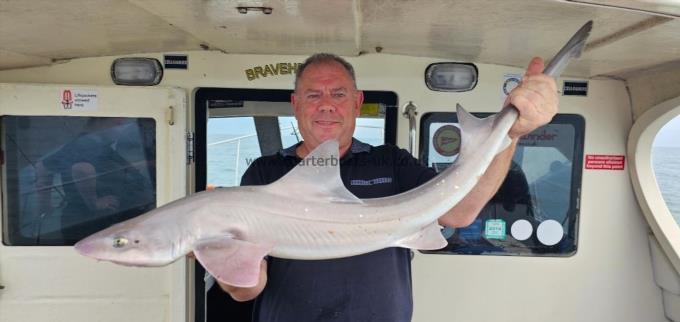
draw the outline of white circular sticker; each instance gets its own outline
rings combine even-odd
[[[530,222],[526,220],[522,219],[514,222],[511,227],[511,234],[513,238],[519,241],[523,241],[529,238],[533,232],[533,228]]]
[[[554,220],[547,220],[538,225],[537,231],[537,236],[539,241],[544,245],[551,246],[556,244],[563,238],[564,232],[562,225],[558,222]]]

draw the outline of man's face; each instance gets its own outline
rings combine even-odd
[[[338,139],[341,151],[345,151],[351,144],[356,119],[359,115],[361,106],[363,102],[363,93],[356,90],[350,75],[338,62],[308,65],[299,79],[296,91],[292,94],[291,99],[298,125],[307,149],[310,151],[323,142],[329,139]]]

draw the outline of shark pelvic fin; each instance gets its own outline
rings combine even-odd
[[[264,187],[265,190],[271,193],[284,195],[288,198],[299,200],[312,200],[316,201],[325,200],[338,203],[353,203],[360,204],[363,202],[344,187],[340,174],[340,167],[339,146],[337,140],[328,140],[319,145],[294,168],[280,179]]]
[[[445,247],[448,243],[441,233],[439,224],[435,221],[422,229],[416,233],[401,240],[397,241],[396,246],[414,249],[425,250],[436,250]]]
[[[233,239],[229,237],[221,237],[198,241],[193,251],[197,259],[208,272],[219,281],[223,283],[239,287],[251,287],[256,286],[259,280],[261,261],[264,256],[268,254],[272,247],[267,245],[262,245],[240,240]]]

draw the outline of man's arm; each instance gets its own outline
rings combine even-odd
[[[519,112],[518,118],[510,130],[508,134],[512,141],[510,146],[496,156],[489,167],[474,188],[456,205],[439,219],[440,224],[451,227],[465,227],[472,223],[486,203],[490,200],[499,188],[508,172],[510,164],[520,137],[525,135],[539,127],[548,123],[556,113],[558,105],[557,89],[555,79],[541,73],[544,68],[543,60],[535,57],[530,63],[521,83],[508,96],[504,105],[513,104]]]

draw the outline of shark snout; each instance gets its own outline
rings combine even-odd
[[[78,242],[74,245],[74,249],[81,255],[88,256],[95,250],[95,244],[94,246],[92,240],[86,239],[85,239]]]

